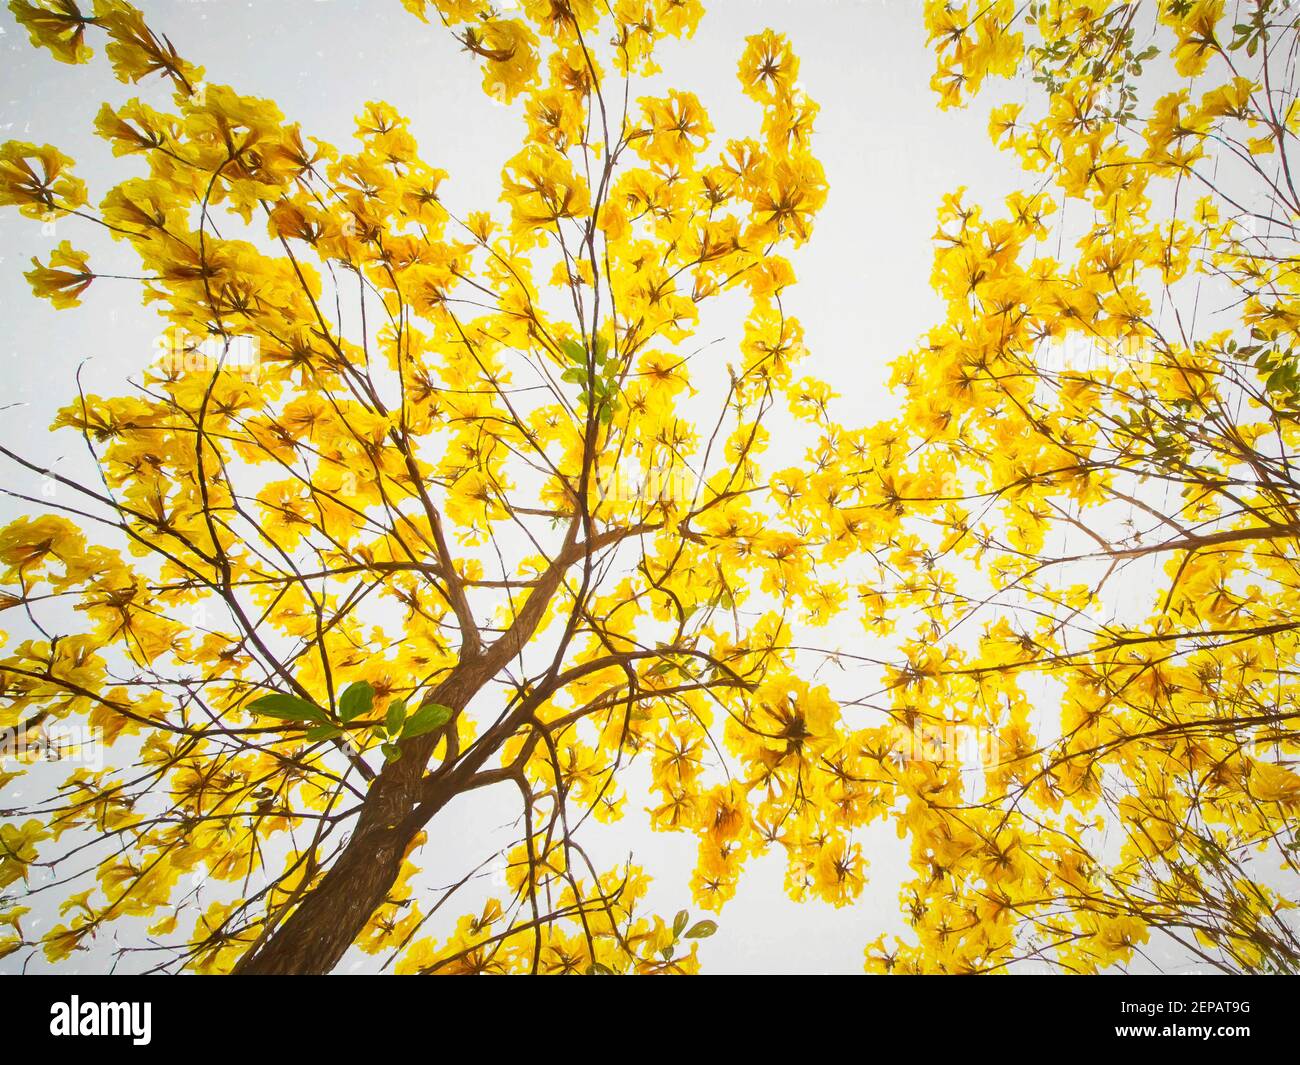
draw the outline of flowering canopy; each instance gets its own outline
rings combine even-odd
[[[1276,82],[1297,27],[1262,0],[1250,22],[1229,26],[1222,3],[1161,1],[1153,23],[1137,3],[926,5],[942,104],[963,106],[987,79],[1030,72],[1042,100],[992,109],[990,133],[1025,163],[1030,185],[990,212],[955,191],[941,205],[932,283],[948,315],[894,370],[898,417],[864,429],[836,423],[832,389],[808,373],[802,329],[782,299],[828,192],[791,43],[769,30],[749,37],[737,70],[756,123],[750,136],[720,141],[695,94],[642,95],[659,47],[695,32],[699,0],[525,0],[517,18],[465,0],[402,0],[415,16],[454,35],[481,67],[483,90],[524,115],[524,144],[501,168],[501,209],[457,216],[438,195],[448,172],[422,158],[405,118],[383,102],[364,106],[348,151],[312,138],[267,101],[212,82],[123,0],[10,0],[33,42],[64,63],[87,63],[101,46],[120,81],[163,80],[171,103],[103,105],[94,128],[136,172],[95,197],[56,148],[10,141],[0,148],[0,205],[107,231],[139,257],[143,298],[166,322],[165,350],[126,395],[69,397],[54,425],[85,438],[100,480],[84,484],[3,451],[56,482],[61,502],[0,529],[6,605],[36,626],[3,652],[1,725],[26,734],[65,720],[101,729],[110,754],[1,822],[0,890],[20,889],[39,865],[54,870],[64,922],[36,936],[16,895],[0,898],[1,949],[63,960],[118,921],[141,919],[137,967],[215,972],[329,971],[353,944],[409,972],[695,972],[713,921],[650,913],[640,866],[597,867],[580,840],[583,822],[624,816],[626,766],[649,763],[651,825],[697,837],[692,905],[719,912],[755,855],[782,853],[790,896],[847,906],[867,883],[861,829],[889,819],[907,841],[913,875],[901,898],[911,935],[868,946],[868,969],[992,973],[1031,958],[1076,972],[1128,961],[1157,929],[1209,963],[1232,969],[1294,969],[1300,950],[1280,876],[1297,873],[1294,675],[1297,519],[1294,223],[1300,208],[1286,160],[1300,120],[1293,87]],[[421,845],[447,805],[483,788],[513,789],[520,815],[503,886],[441,938],[425,922],[476,873],[443,869]],[[65,240],[27,275],[36,294],[69,308],[100,278],[90,257]],[[745,302],[744,336],[724,360],[691,347],[703,306],[726,293]],[[894,643],[887,663],[821,644],[837,616]],[[991,739],[994,753],[974,766],[948,743],[917,745],[916,736],[960,729]],[[1150,560],[1140,618],[1109,607],[1110,588]],[[1191,85],[1146,101],[1142,76],[1164,63]],[[1227,309],[1211,327],[1193,311],[1203,283]],[[812,442],[802,456],[773,447],[778,423]],[[68,631],[41,627],[40,610],[72,605]],[[30,770],[6,762],[0,787]]]

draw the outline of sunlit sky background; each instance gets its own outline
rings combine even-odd
[[[993,149],[986,131],[987,99],[972,111],[939,111],[928,83],[932,70],[918,0],[715,0],[694,39],[661,47],[662,82],[697,92],[721,137],[754,129],[757,108],[740,94],[734,72],[746,36],[767,26],[788,34],[802,60],[801,85],[821,105],[815,148],[830,181],[830,194],[811,243],[794,258],[800,279],[785,308],[803,321],[814,371],[839,391],[838,420],[863,425],[891,415],[894,402],[885,389],[888,362],[905,352],[943,313],[928,284],[936,209],[942,194],[964,184],[975,201],[995,205],[1021,178],[1014,161]],[[441,194],[457,215],[494,205],[501,163],[518,149],[522,119],[481,94],[477,68],[441,27],[423,25],[390,0],[138,0],[153,28],[167,34],[184,56],[207,67],[207,79],[274,100],[305,132],[346,147],[355,115],[367,100],[384,99],[408,115],[426,160],[451,172]],[[96,282],[77,311],[57,312],[31,297],[21,272],[63,238],[90,251],[122,256],[85,225],[65,221],[52,233],[8,210],[0,214],[0,405],[0,440],[34,458],[85,473],[85,453],[74,435],[47,433],[53,412],[71,396],[78,366],[86,391],[121,395],[123,378],[150,360],[159,325],[131,282]],[[899,928],[897,887],[904,870],[900,843],[888,823],[863,836],[872,880],[858,905],[838,911],[819,903],[795,905],[783,893],[784,860],[779,854],[752,864],[703,953],[707,972],[859,972],[868,939]],[[50,143],[74,157],[94,199],[126,171],[92,132],[92,118],[104,98],[118,103],[142,91],[115,82],[103,62],[69,68],[32,49],[7,10],[0,12],[0,138]],[[429,884],[448,884],[506,840],[498,830],[515,816],[511,796],[472,796],[439,816],[420,860]],[[586,838],[610,865],[630,853],[657,878],[651,908],[670,914],[691,904],[686,884],[694,855],[693,838],[648,833],[633,784],[628,819]],[[737,323],[708,323],[699,335],[736,351]],[[39,479],[3,468],[4,483],[39,495]],[[91,970],[104,966],[100,945],[63,966]],[[851,622],[830,635],[849,651],[862,630]],[[1025,86],[1014,82],[996,90],[1004,98],[1021,98]],[[342,967],[373,968],[373,960],[353,953]],[[10,500],[0,500],[0,523],[19,511]],[[453,916],[474,909],[472,898],[448,907]]]

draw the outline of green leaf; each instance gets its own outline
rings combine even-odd
[[[433,702],[425,702],[406,722],[401,734],[401,739],[409,739],[435,730],[443,726],[451,719],[453,712],[449,707]]]
[[[339,716],[343,722],[349,722],[362,715],[367,713],[372,709],[375,693],[373,687],[367,681],[358,681],[348,686],[341,695],[338,702]]]
[[[329,723],[328,715],[320,708],[311,702],[289,694],[277,692],[260,697],[247,705],[256,714],[287,720],[299,720]]]
[[[401,748],[395,743],[385,743],[381,745],[381,750],[384,755],[387,762],[395,762],[401,758],[402,754]]]
[[[685,938],[692,939],[697,939],[706,938],[713,935],[717,930],[717,924],[710,920],[702,920],[690,928],[685,934]]]
[[[677,913],[673,925],[673,934],[675,938],[679,936],[685,927],[689,919],[689,912],[684,909]]]
[[[571,362],[583,364],[585,365],[586,361],[586,348],[580,343],[572,339],[561,342],[561,349]]]
[[[406,715],[406,701],[402,699],[396,699],[390,702],[385,719],[385,728],[390,736],[396,736],[401,732]]]

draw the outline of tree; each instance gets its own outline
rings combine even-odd
[[[997,766],[972,778],[954,755],[928,764],[929,790],[909,811],[915,879],[906,892],[917,937],[909,944],[878,942],[868,954],[872,967],[987,972],[1028,958],[1084,973],[1131,959],[1155,933],[1178,942],[1184,957],[1230,971],[1294,972],[1300,969],[1300,927],[1294,918],[1297,878],[1297,519],[1297,221],[1300,211],[1290,152],[1300,126],[1293,58],[1298,33],[1295,9],[1263,0],[1228,12],[1222,2],[927,5],[927,23],[939,61],[933,84],[947,105],[960,105],[989,78],[1024,71],[1038,88],[1025,104],[994,107],[989,132],[1034,174],[1034,190],[1014,193],[994,216],[954,194],[942,208],[933,282],[948,304],[948,320],[894,370],[904,397],[892,494],[927,533],[897,554],[896,577],[883,600],[906,594],[929,615],[895,674],[890,712],[996,736]]]
[[[691,93],[640,94],[665,38],[691,35],[702,12],[695,0],[525,0],[518,18],[459,0],[406,0],[412,13],[454,35],[482,68],[484,90],[525,116],[524,146],[502,169],[505,215],[452,213],[402,118],[384,103],[364,107],[352,155],[307,136],[267,102],[212,83],[125,2],[10,1],[34,42],[65,62],[87,62],[98,36],[119,79],[169,84],[170,107],[138,100],[99,111],[97,132],[147,171],[113,185],[96,207],[57,149],[10,141],[0,153],[0,204],[110,232],[140,258],[143,296],[168,322],[163,356],[125,397],[72,396],[55,424],[84,438],[100,480],[83,484],[4,449],[18,468],[52,477],[61,494],[0,531],[9,606],[38,631],[0,658],[7,726],[26,738],[68,721],[103,730],[110,759],[1,817],[0,890],[58,892],[65,923],[39,937],[25,930],[21,893],[0,901],[1,950],[62,959],[119,920],[148,925],[118,950],[137,969],[255,972],[328,972],[353,944],[412,972],[694,972],[713,921],[654,914],[640,866],[599,867],[581,841],[585,822],[622,817],[628,766],[650,763],[653,826],[698,837],[693,905],[718,912],[755,855],[783,853],[790,896],[847,906],[865,886],[862,828],[890,820],[907,843],[913,875],[900,897],[911,935],[867,946],[872,971],[998,972],[1032,962],[1079,973],[1127,963],[1163,936],[1187,959],[1237,972],[1300,969],[1295,898],[1297,493],[1297,198],[1288,151],[1300,125],[1292,69],[1296,17],[1266,0],[1229,19],[1221,2],[926,5],[941,104],[966,107],[987,81],[1018,75],[1035,86],[1023,105],[993,107],[990,134],[1025,163],[1028,185],[988,212],[957,191],[941,204],[932,283],[949,313],[894,369],[898,417],[863,429],[836,424],[831,388],[795,369],[807,353],[783,295],[828,189],[810,145],[817,109],[797,85],[798,60],[779,34],[750,36],[738,72],[762,125],[716,150],[705,108]],[[477,872],[442,869],[424,837],[490,788],[519,796],[507,888],[436,941],[424,926]],[[58,307],[108,279],[69,241],[27,276]],[[746,304],[744,337],[729,363],[691,344],[702,306],[725,297]],[[831,618],[865,625],[861,646],[832,647]],[[417,889],[417,866],[451,888]]]
[[[845,597],[816,574],[818,559],[855,551],[866,529],[807,526],[769,503],[780,490],[759,467],[774,407],[824,435],[827,461],[853,446],[827,423],[825,386],[793,376],[803,352],[799,325],[781,307],[794,273],[780,251],[807,240],[827,183],[808,146],[816,107],[795,85],[797,59],[777,34],[750,37],[738,73],[761,118],[761,132],[712,152],[710,120],[694,94],[634,95],[664,38],[690,36],[702,12],[698,2],[529,4],[512,19],[460,0],[405,5],[453,33],[483,66],[483,89],[527,116],[525,144],[501,172],[508,217],[456,216],[438,199],[444,171],[422,160],[404,119],[383,103],[365,105],[352,154],[306,136],[270,103],[213,83],[126,2],[11,3],[16,18],[61,62],[88,62],[97,34],[120,81],[163,78],[173,90],[169,109],[138,101],[99,110],[95,131],[146,171],[112,186],[94,209],[68,158],[53,148],[7,142],[0,165],[0,203],[106,228],[140,258],[143,296],[168,322],[163,355],[129,396],[73,396],[56,425],[83,435],[102,483],[45,473],[75,497],[0,532],[9,599],[41,631],[2,660],[8,724],[24,735],[68,718],[104,730],[112,765],[76,771],[51,797],[10,815],[1,885],[18,883],[38,861],[54,871],[69,919],[38,942],[56,962],[119,918],[150,919],[141,966],[255,973],[330,971],[350,946],[398,954],[406,971],[692,971],[711,922],[642,914],[647,878],[636,865],[597,870],[576,838],[583,821],[620,816],[619,772],[635,755],[653,762],[657,825],[699,835],[698,903],[714,909],[731,894],[747,854],[775,842],[820,856],[813,890],[837,900],[858,882],[859,857],[809,774],[840,736],[836,704],[796,670],[791,625],[825,618]],[[424,828],[454,800],[489,786],[517,790],[521,833],[510,855],[509,890],[442,944],[417,936],[433,905],[412,896]],[[706,367],[726,395],[705,425],[683,416],[699,354],[687,346],[703,302],[737,291],[751,306],[738,358]],[[67,307],[98,278],[86,255],[67,244],[28,275],[35,292]],[[78,631],[42,629],[39,610],[72,602]],[[11,898],[8,950],[32,949]],[[744,783],[704,759],[725,744]]]

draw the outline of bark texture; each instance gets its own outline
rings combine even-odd
[[[474,775],[531,713],[531,705],[526,702],[480,737],[469,750],[427,775],[425,771],[441,736],[439,731],[405,742],[401,759],[387,764],[371,784],[354,832],[337,858],[280,925],[251,948],[232,970],[237,975],[280,974],[320,975],[333,970],[396,882],[406,851],[422,829],[457,793],[475,786]],[[571,528],[562,554],[538,583],[510,630],[486,650],[463,659],[429,697],[459,714],[480,689],[504,666],[533,634],[559,582],[564,567],[574,560],[574,532]]]

